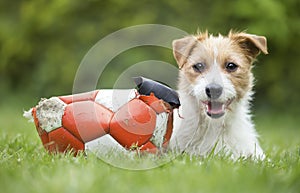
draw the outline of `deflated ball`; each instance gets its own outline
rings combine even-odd
[[[127,151],[135,150],[152,152],[154,153],[162,150],[167,147],[172,134],[173,124],[173,110],[174,104],[170,104],[162,99],[157,98],[151,90],[156,88],[154,83],[147,91],[147,96],[134,89],[109,89],[99,90],[78,94],[65,96],[53,97],[46,99],[42,99],[37,106],[31,109],[31,113],[38,133],[45,148],[50,152],[65,152],[71,150],[76,154],[87,149],[90,142],[103,139],[107,136],[122,148]]]

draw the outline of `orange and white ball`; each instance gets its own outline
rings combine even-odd
[[[173,126],[173,110],[171,106],[161,99],[158,99],[153,93],[149,95],[140,95],[136,89],[104,89],[84,93],[65,96],[52,97],[48,99],[41,99],[37,106],[33,107],[29,112],[24,112],[26,117],[32,116],[38,133],[45,148],[50,152],[65,152],[70,149],[75,153],[96,147],[102,144],[112,148],[118,148],[125,151],[132,150],[147,151],[155,153],[166,148],[171,137]]]

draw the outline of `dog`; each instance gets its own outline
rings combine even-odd
[[[181,106],[178,113],[181,117],[175,117],[174,130],[170,143],[171,148],[193,155],[202,156],[224,152],[236,159],[241,157],[245,158],[264,159],[265,155],[258,141],[258,135],[252,122],[249,108],[253,93],[252,88],[253,88],[254,80],[252,72],[253,64],[260,52],[268,54],[266,37],[262,36],[254,35],[243,32],[238,32],[230,31],[227,36],[220,35],[216,36],[207,33],[207,31],[199,34],[185,37],[181,39],[174,40],[172,44],[173,48],[173,54],[179,67],[179,73],[178,90]]]

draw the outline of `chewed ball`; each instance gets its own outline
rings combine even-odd
[[[64,96],[52,97],[48,99],[41,99],[37,106],[33,107],[30,112],[33,118],[38,133],[45,148],[50,152],[65,152],[71,150],[76,154],[89,148],[89,144],[98,141],[100,145],[102,140],[107,140],[108,137],[117,147],[127,151],[137,150],[141,151],[156,152],[166,149],[172,134],[173,124],[173,109],[171,105],[162,99],[157,98],[152,92],[150,95],[144,95],[133,89],[104,89],[84,93]]]

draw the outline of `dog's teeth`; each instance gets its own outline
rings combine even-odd
[[[209,106],[207,105],[205,105],[206,111],[209,111]]]

